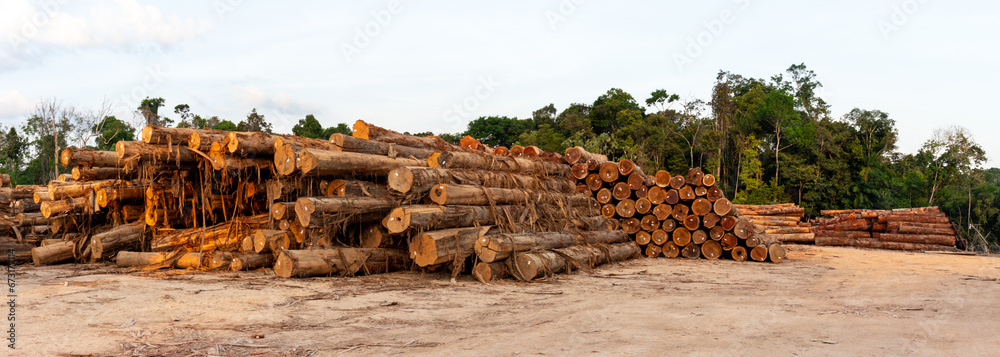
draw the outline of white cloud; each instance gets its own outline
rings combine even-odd
[[[259,112],[266,110],[273,110],[280,114],[295,115],[316,114],[324,112],[323,106],[311,102],[293,99],[289,94],[283,92],[279,92],[273,96],[269,95],[262,90],[256,87],[248,85],[233,85],[234,95],[242,106],[250,108],[257,108]]]
[[[0,118],[17,117],[21,117],[30,113],[36,107],[36,101],[25,96],[16,90],[0,91]]]
[[[144,42],[170,46],[201,35],[212,29],[211,21],[165,14],[158,8],[151,5],[143,5],[134,0],[107,0],[85,6],[70,7],[67,0],[53,0],[34,4],[24,0],[14,0],[4,6],[4,10],[0,16],[0,31],[6,35],[7,44],[18,54],[32,54],[51,46],[67,48],[134,47]]]

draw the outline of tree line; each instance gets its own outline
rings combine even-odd
[[[455,143],[467,134],[490,146],[532,145],[560,154],[573,145],[617,159],[628,158],[640,164],[647,173],[663,170],[679,174],[694,166],[715,174],[728,197],[738,203],[763,204],[794,202],[805,208],[809,217],[817,216],[820,210],[853,208],[876,209],[940,206],[965,235],[984,245],[996,243],[1000,230],[1000,168],[984,168],[986,154],[967,129],[956,126],[941,128],[930,134],[917,153],[902,153],[897,150],[898,129],[890,114],[876,109],[855,108],[839,118],[832,117],[829,104],[816,92],[822,85],[816,74],[801,63],[768,78],[754,78],[724,71],[718,73],[711,93],[705,98],[685,98],[661,88],[640,100],[619,88],[610,89],[590,103],[573,103],[559,111],[552,103],[535,110],[530,117],[486,116],[471,121],[463,133],[437,133],[443,139]],[[42,102],[20,128],[2,128],[0,172],[9,173],[17,184],[43,183],[66,170],[55,163],[56,147],[77,146],[111,150],[118,140],[134,140],[138,126],[147,124],[225,130],[272,132],[272,126],[254,109],[240,122],[194,114],[186,103],[174,106],[173,119],[160,114],[165,104],[164,98],[145,98],[135,110],[136,123],[127,123],[108,114],[107,108],[87,113],[54,101]],[[325,140],[333,133],[351,133],[347,124],[341,123],[327,127],[310,114],[293,126],[291,134]],[[436,135],[429,131],[412,135]]]

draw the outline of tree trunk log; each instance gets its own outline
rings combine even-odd
[[[337,148],[330,150],[352,152],[393,157],[404,157],[422,160],[425,160],[437,151],[432,149],[412,147],[378,141],[368,140],[346,135],[339,133],[331,134],[329,141]]]
[[[67,168],[76,166],[99,167],[124,167],[124,162],[119,160],[118,155],[113,151],[103,151],[91,149],[68,147],[61,151],[60,156],[60,161],[63,167]]]
[[[618,244],[608,245],[599,248],[595,246],[574,246],[553,250],[519,254],[515,259],[511,260],[509,269],[510,273],[525,281],[529,281],[553,274],[564,272],[574,267],[585,269],[610,262],[627,260],[639,256],[642,252],[639,246],[633,242],[627,242]]]
[[[434,202],[441,205],[480,205],[503,204],[526,204],[530,202],[553,205],[561,204],[565,207],[589,207],[594,205],[591,197],[585,195],[541,192],[517,189],[508,189],[466,185],[448,185],[436,185],[430,192],[430,199]]]
[[[420,137],[402,134],[388,129],[383,128],[358,120],[354,125],[352,129],[352,136],[360,139],[377,141],[418,148],[422,148],[440,151],[459,151],[463,149],[457,145],[451,144],[436,136]]]
[[[178,164],[183,163],[195,162],[199,156],[193,153],[185,146],[175,146],[171,147],[148,144],[138,141],[119,141],[116,145],[116,153],[119,159],[123,160],[136,157],[143,161],[158,162],[162,162],[167,164],[174,163]]]
[[[450,262],[457,262],[474,253],[474,248],[478,239],[491,229],[490,225],[485,227],[457,228],[424,232],[412,238],[410,244],[410,256],[418,266],[425,267]]]
[[[383,156],[346,152],[310,149],[303,149],[298,156],[297,168],[305,174],[312,175],[352,175],[357,174],[384,175],[395,169],[408,166],[426,166],[425,162],[420,160],[403,158],[392,158]]]
[[[500,261],[512,257],[514,253],[542,249],[555,249],[578,245],[611,244],[626,242],[631,238],[621,230],[612,231],[596,231],[572,233],[566,232],[543,232],[512,234],[503,234],[483,236],[477,240],[474,249],[480,260],[487,263]]]
[[[59,243],[45,245],[31,250],[32,261],[36,266],[56,264],[73,260],[75,256],[74,252],[76,244],[72,241],[63,241]]]
[[[282,252],[275,261],[273,270],[277,276],[286,278],[295,277],[331,276],[336,274],[350,276],[359,273],[368,274],[383,273],[405,269],[407,261],[405,251],[398,249],[368,248],[337,248],[328,250],[290,250]]]
[[[123,250],[140,249],[139,245],[142,240],[145,225],[140,222],[131,224],[122,225],[111,230],[98,234],[92,236],[90,245],[92,261],[104,261],[116,256],[118,252]]]
[[[456,169],[477,169],[493,171],[497,171],[546,176],[544,175],[563,177],[569,177],[569,166],[564,164],[559,164],[550,162],[508,157],[490,155],[482,153],[456,152],[451,151],[449,152],[444,152],[438,157],[437,161],[440,167]]]
[[[241,271],[252,270],[272,266],[275,260],[275,256],[269,253],[265,254],[241,253],[233,255],[230,265],[230,271]]]
[[[509,271],[505,262],[495,262],[491,263],[479,262],[474,267],[471,274],[479,281],[482,283],[504,279],[510,277]]]
[[[399,204],[396,200],[385,198],[363,197],[300,197],[296,202],[295,207],[296,217],[303,227],[308,227],[315,220],[321,220],[320,216],[324,214],[344,214],[357,215],[360,220],[362,216],[381,215],[378,217],[383,217]]]

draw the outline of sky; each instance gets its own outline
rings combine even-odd
[[[728,0],[709,2],[673,1],[514,0],[502,1],[311,1],[277,2],[252,0],[144,1],[0,0],[0,126],[21,126],[39,102],[52,99],[88,112],[108,106],[118,118],[137,122],[133,111],[144,97],[163,97],[167,103],[160,113],[176,119],[173,106],[188,103],[193,113],[240,122],[254,108],[274,125],[275,132],[290,132],[295,122],[311,113],[325,126],[362,120],[399,131],[463,132],[469,120],[488,115],[530,117],[533,111],[553,102],[560,111],[572,103],[590,103],[611,88],[622,88],[642,104],[652,91],[663,88],[686,99],[709,100],[719,70],[761,79],[782,73],[792,64],[805,63],[823,85],[817,93],[830,104],[835,119],[855,108],[885,111],[897,123],[899,152],[914,153],[938,129],[956,125],[969,129],[988,153],[990,166],[999,166],[1000,140],[992,140],[1000,125],[993,103],[1000,77],[1000,3],[984,1],[887,0],[803,1]]]

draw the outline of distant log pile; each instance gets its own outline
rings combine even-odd
[[[717,259],[723,257],[739,261],[751,260],[779,262],[785,258],[785,252],[779,241],[756,233],[752,221],[739,217],[739,212],[725,196],[713,175],[704,173],[700,168],[692,168],[684,175],[673,176],[664,170],[649,176],[630,160],[610,161],[602,155],[592,154],[577,146],[567,150],[563,158],[572,165],[570,172],[577,180],[577,190],[594,196],[601,205],[601,213],[610,219],[636,243],[640,246],[644,256],[651,257]]]
[[[900,250],[955,250],[956,233],[945,214],[936,207],[924,207],[887,210],[825,210],[820,213],[829,218],[816,218],[811,221],[816,245],[831,246],[851,246],[865,248]]]
[[[814,243],[815,235],[810,229],[810,223],[801,221],[805,214],[805,210],[793,203],[784,203],[771,205],[751,205],[737,204],[733,206],[740,211],[740,217],[753,223],[756,232],[782,243]]]

